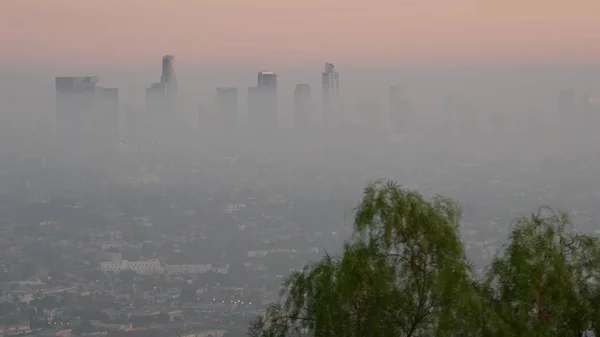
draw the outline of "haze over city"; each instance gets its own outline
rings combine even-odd
[[[28,66],[32,64],[105,64],[152,65],[156,55],[168,53],[177,55],[182,67],[230,66],[279,67],[308,66],[326,59],[335,60],[349,67],[396,67],[404,65],[466,65],[472,63],[594,63],[600,55],[597,33],[600,29],[596,14],[600,5],[594,0],[578,0],[569,2],[532,0],[525,1],[433,0],[380,0],[369,2],[354,0],[343,1],[331,0],[282,1],[272,0],[179,1],[175,2],[130,0],[124,1],[83,2],[72,0],[57,0],[50,2],[24,1],[3,1],[0,5],[0,39],[4,52],[0,58],[5,68],[8,62]]]
[[[209,0],[0,1],[0,314],[0,331],[4,336],[217,337],[246,336],[249,325],[280,300],[281,283],[293,272],[329,256],[352,261],[366,225],[418,225],[406,229],[421,240],[438,240],[441,233],[456,233],[457,263],[477,286],[514,237],[515,221],[545,205],[566,211],[578,232],[596,238],[599,233],[600,115],[600,2],[595,1],[359,0]],[[364,219],[370,193],[378,188],[395,196],[395,223]],[[435,194],[453,198],[463,209],[460,221],[440,213]],[[318,312],[346,310],[347,303],[329,303]],[[496,289],[492,303],[517,303]],[[398,290],[412,281],[401,274],[390,289]],[[539,298],[520,299],[544,315]],[[385,260],[386,271],[398,272],[397,260]],[[364,186],[381,178],[398,183],[385,185]],[[587,321],[568,331],[588,330]],[[369,326],[395,327],[393,320]],[[399,302],[385,303],[397,314]],[[386,331],[381,336],[414,336]],[[467,315],[452,308],[455,320]],[[343,327],[348,324],[338,317],[330,319]],[[533,252],[553,247],[548,241]],[[599,269],[583,275],[600,275]],[[458,285],[464,280],[444,280]]]

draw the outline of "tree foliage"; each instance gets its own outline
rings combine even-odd
[[[415,191],[405,189],[390,180],[367,185],[362,200],[356,208],[354,217],[355,231],[351,239],[346,242],[339,256],[328,256],[290,275],[283,286],[282,301],[268,309],[265,315],[250,327],[249,336],[258,337],[310,336],[314,337],[445,336],[574,336],[590,326],[596,328],[600,317],[600,294],[596,280],[600,277],[600,245],[597,238],[574,232],[566,215],[546,208],[515,222],[507,244],[501,255],[496,257],[483,278],[476,276],[467,260],[458,230],[461,209],[453,200],[438,196],[428,200]]]
[[[368,185],[355,213],[355,234],[344,246],[341,257],[327,256],[321,260],[290,276],[285,284],[285,299],[281,305],[270,309],[261,329],[253,328],[253,335],[258,330],[264,332],[263,336],[273,336],[300,335],[307,332],[314,336],[417,336],[441,332],[447,328],[448,324],[458,318],[455,310],[461,298],[462,289],[467,287],[470,272],[458,232],[460,210],[454,201],[440,197],[427,201],[417,192],[404,189],[389,180]]]
[[[495,319],[490,321],[490,328],[498,333],[514,335],[532,335],[575,336],[592,325],[598,332],[599,301],[598,282],[600,275],[600,243],[597,237],[574,232],[567,214],[543,207],[538,213],[517,220],[502,255],[494,259],[488,271],[484,285],[494,307]]]

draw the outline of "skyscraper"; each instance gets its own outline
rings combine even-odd
[[[273,72],[259,72],[257,79],[257,86],[248,88],[248,117],[250,121],[250,124],[259,129],[275,129],[277,126],[277,75]]]
[[[82,147],[86,149],[97,141],[96,135],[98,134],[97,125],[101,115],[101,109],[104,90],[101,85],[98,77],[90,76],[84,77],[59,77],[55,78],[56,97],[56,121],[57,137],[60,143],[61,148],[65,148]]]
[[[161,83],[165,89],[166,93],[168,97],[173,97],[177,94],[178,88],[175,72],[175,59],[173,55],[164,55],[162,61],[162,72],[160,84]]]
[[[168,130],[177,124],[176,117],[176,98],[178,90],[177,80],[175,75],[174,56],[170,55],[165,55],[162,59],[161,75],[160,82],[154,83],[146,89],[146,118],[142,120],[138,126],[141,130],[140,136],[146,141],[155,142],[165,141],[169,134],[174,134],[175,130]]]
[[[268,89],[269,90],[276,91],[277,89],[277,77],[276,73],[272,72],[263,71],[258,73],[257,82],[257,86],[260,88]]]
[[[220,122],[224,128],[232,128],[236,126],[238,122],[238,92],[237,88],[233,87],[228,87],[226,88],[217,88],[216,94],[217,112],[217,117]]]
[[[333,122],[336,114],[339,113],[339,74],[335,70],[335,66],[330,63],[326,63],[325,70],[322,74],[323,105],[323,110],[322,114],[324,127],[329,127],[333,126]]]
[[[160,82],[151,84],[151,86],[146,89],[146,108],[149,115],[164,115],[173,111],[168,111],[174,109],[174,100],[178,90],[177,79],[176,81],[174,62],[174,56],[170,55],[167,55],[162,57],[162,71],[160,79]]]
[[[310,125],[310,117],[312,113],[312,105],[311,90],[308,84],[298,84],[295,89],[294,94],[294,129],[307,129]]]

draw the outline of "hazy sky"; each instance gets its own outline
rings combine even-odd
[[[155,64],[162,54],[175,54],[179,63],[206,65],[261,65],[292,66],[319,63],[329,60],[348,66],[393,66],[412,63],[439,64],[538,62],[590,63],[600,59],[600,0],[292,0],[0,0],[0,60],[3,65],[17,60],[19,64],[87,63]]]

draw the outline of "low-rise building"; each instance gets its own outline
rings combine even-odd
[[[208,272],[212,270],[213,266],[210,264],[183,264],[179,265],[166,265],[166,272],[169,274],[174,274],[178,275],[185,274],[203,274]]]
[[[247,252],[247,257],[265,257],[270,252],[267,250],[251,250]]]
[[[228,273],[229,265],[230,264],[226,264],[226,265],[217,266],[213,266],[212,270],[214,273],[221,274],[226,274]]]
[[[100,271],[107,273],[118,273],[122,271],[129,270],[133,271],[140,274],[154,274],[163,273],[164,269],[161,265],[159,259],[153,259],[149,260],[139,261],[134,261],[122,260],[119,262],[114,261],[102,262],[100,264]]]

